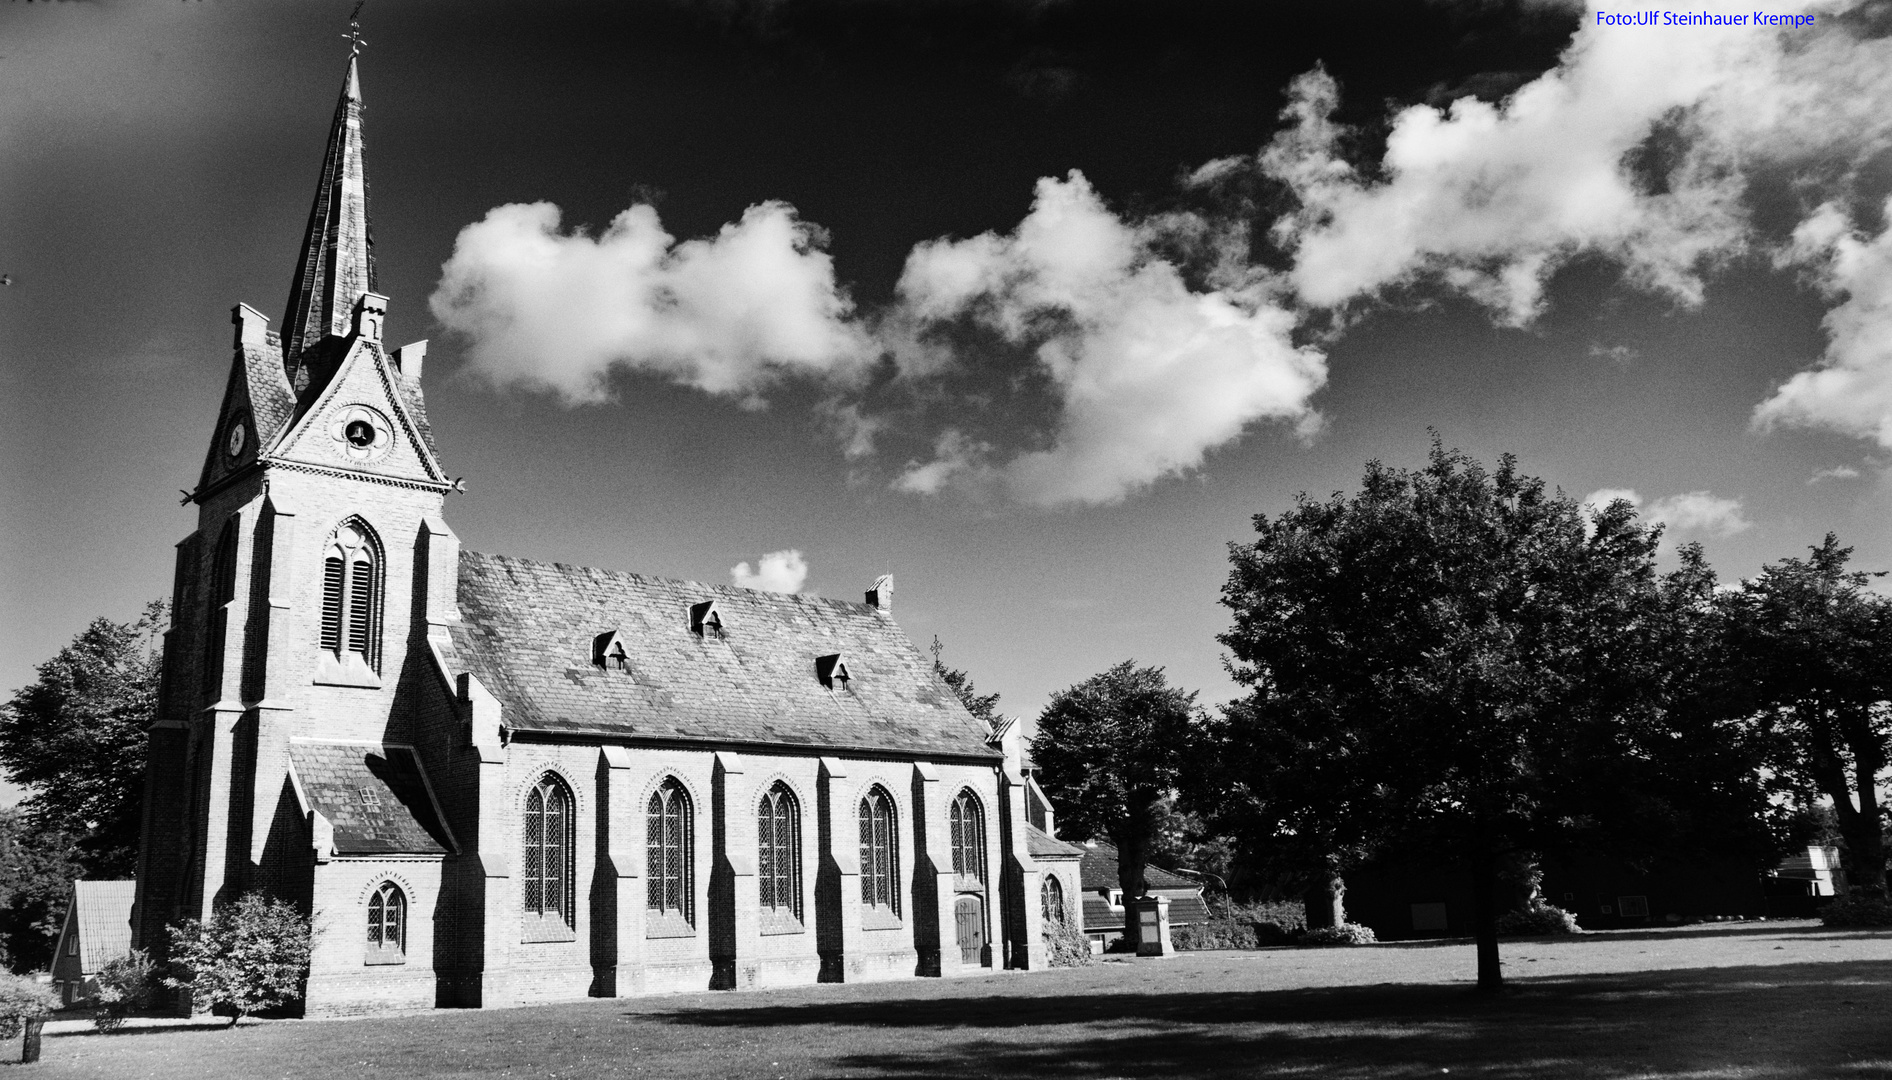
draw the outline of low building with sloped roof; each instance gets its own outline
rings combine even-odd
[[[129,954],[132,940],[131,916],[136,882],[125,880],[74,880],[55,950],[51,974],[53,987],[63,1006],[71,1006],[91,997],[97,990],[96,976],[107,962]]]
[[[295,901],[319,927],[303,1004],[310,1015],[962,973],[1042,965],[1043,884],[1028,836],[1022,749],[969,713],[893,618],[891,575],[876,580],[862,603],[754,590],[465,551],[444,517],[446,495],[461,488],[443,467],[421,393],[425,342],[394,348],[382,339],[389,300],[374,290],[358,61],[350,60],[282,326],[238,304],[228,381],[196,488],[197,529],[179,543],[157,723],[152,727],[133,937],[161,954],[167,925],[255,889]]]
[[[1120,885],[1118,850],[1108,842],[1094,840],[1084,842],[1080,868],[1083,902],[1082,913],[1084,929],[1095,945],[1104,946],[1122,935],[1125,921],[1124,903]],[[1205,922],[1209,916],[1202,885],[1154,865],[1145,865],[1145,883],[1148,894],[1168,898],[1170,926],[1174,927]]]

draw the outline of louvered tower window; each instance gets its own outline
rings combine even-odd
[[[800,920],[802,913],[802,892],[799,807],[796,799],[785,783],[777,781],[763,798],[758,811],[759,886],[760,908]]]
[[[369,667],[378,670],[381,606],[381,561],[371,532],[359,521],[352,520],[338,528],[324,555],[320,647],[344,660],[351,654],[360,656]]]
[[[860,872],[862,905],[883,908],[893,914],[898,915],[898,858],[893,801],[883,788],[875,786],[860,803]]]
[[[693,816],[689,795],[674,777],[665,781],[652,795],[647,806],[647,906],[651,912],[678,917],[693,925]]]
[[[567,928],[573,926],[574,831],[573,800],[568,788],[555,776],[548,773],[528,795],[525,812],[523,861],[524,909],[528,917],[562,921]]]
[[[205,693],[207,701],[221,698],[223,668],[230,606],[235,596],[237,545],[236,520],[226,521],[213,559],[205,647]]]
[[[971,790],[962,790],[949,809],[951,858],[955,875],[983,883],[986,875],[984,815],[981,805]]]

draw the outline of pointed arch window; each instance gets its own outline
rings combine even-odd
[[[693,852],[693,813],[689,795],[677,779],[671,776],[652,794],[647,805],[647,908],[662,921],[674,925],[694,925]]]
[[[360,519],[351,519],[339,526],[327,545],[324,556],[320,648],[344,662],[356,656],[371,669],[379,671],[382,594],[382,558],[373,532]]]
[[[558,777],[548,773],[528,794],[525,808],[523,877],[525,914],[528,919],[570,928],[575,925],[573,900],[575,815],[572,794]]]
[[[1048,935],[1057,927],[1066,921],[1067,913],[1062,884],[1055,874],[1045,873],[1041,890],[1041,908],[1043,932]]]
[[[798,802],[784,781],[776,781],[761,800],[758,812],[758,867],[759,901],[766,920],[799,922],[803,914],[801,861],[800,810]]]
[[[367,964],[391,964],[404,962],[407,924],[407,900],[402,889],[391,880],[381,884],[370,898],[367,909]]]
[[[237,551],[237,521],[233,518],[225,522],[213,557],[205,647],[205,693],[208,700],[216,700],[222,697],[222,682],[230,606],[235,597],[235,586]]]
[[[983,806],[970,789],[963,789],[952,803],[949,812],[951,858],[955,875],[964,883],[977,882],[982,884],[986,879],[985,827]]]
[[[894,802],[884,788],[875,785],[862,800],[859,807],[861,900],[864,906],[876,908],[897,916],[899,912],[897,879],[899,870]]]

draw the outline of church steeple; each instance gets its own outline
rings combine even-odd
[[[349,334],[353,310],[360,295],[375,292],[372,237],[367,208],[367,191],[362,128],[362,106],[357,57],[351,55],[341,96],[336,109],[319,180],[282,326],[284,359],[293,383],[300,353],[331,335]]]

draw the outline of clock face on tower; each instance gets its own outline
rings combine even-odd
[[[239,413],[231,422],[225,437],[225,447],[227,455],[233,459],[241,456],[247,445],[248,438],[246,418]]]
[[[335,447],[350,463],[367,463],[380,459],[391,449],[393,442],[391,425],[386,417],[378,411],[365,405],[348,405],[338,412],[329,429]]]

